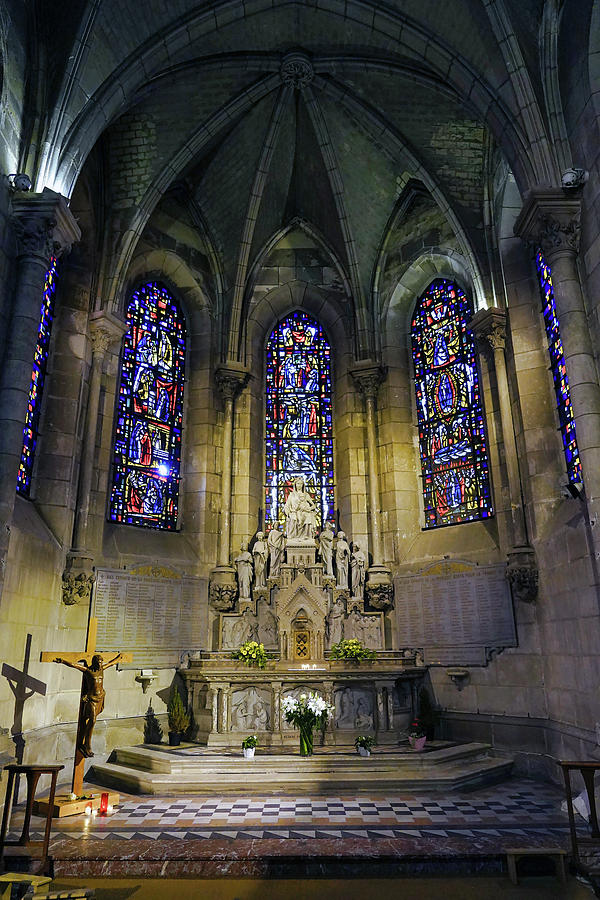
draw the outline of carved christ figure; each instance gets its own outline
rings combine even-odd
[[[288,540],[307,540],[313,538],[317,523],[317,509],[314,502],[305,489],[304,479],[298,476],[294,481],[294,487],[287,498],[284,509],[286,517],[286,530]]]
[[[109,662],[104,665],[101,655],[95,654],[90,665],[74,663],[57,656],[54,661],[75,669],[81,672],[83,677],[78,728],[76,742],[76,748],[85,757],[90,757],[94,755],[91,749],[91,737],[97,717],[104,709],[105,693],[103,685],[103,678],[104,670],[117,663],[123,657],[120,652]]]

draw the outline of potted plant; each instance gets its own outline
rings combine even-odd
[[[359,755],[363,757],[369,757],[371,754],[372,747],[376,744],[375,737],[364,735],[360,735],[356,737],[354,744]]]
[[[313,731],[315,727],[324,728],[329,718],[334,711],[333,707],[327,704],[325,700],[315,693],[301,694],[298,700],[291,695],[283,698],[281,705],[287,722],[292,724],[300,730],[300,756],[311,756],[313,752]]]
[[[243,662],[249,667],[265,668],[267,663],[268,657],[263,644],[256,641],[246,641],[236,650],[232,652],[232,658]]]
[[[186,732],[190,724],[190,718],[185,710],[181,696],[177,687],[174,687],[167,707],[169,730],[169,746],[179,746],[182,734]]]
[[[243,740],[242,743],[243,754],[245,759],[249,759],[254,758],[255,753],[255,749],[258,744],[258,739],[256,735],[250,735]]]
[[[421,721],[417,718],[412,722],[408,737],[411,748],[417,751],[423,751],[427,738],[425,729]]]
[[[375,660],[377,657],[377,652],[364,646],[359,640],[353,639],[347,639],[332,645],[330,655],[331,659],[341,659],[353,661],[358,663],[364,660]]]

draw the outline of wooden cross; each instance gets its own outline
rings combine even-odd
[[[97,618],[90,616],[85,652],[75,652],[46,651],[41,653],[40,661],[61,663],[79,670],[83,673],[73,774],[72,792],[79,797],[83,792],[83,784],[85,760],[92,752],[85,753],[82,749],[82,740],[86,743],[89,751],[89,741],[96,717],[96,710],[101,713],[104,703],[104,694],[102,675],[104,669],[117,663],[132,661],[132,654],[115,651],[109,652],[100,652],[96,651],[97,625]],[[90,667],[95,656],[99,657],[101,666],[98,670],[100,677],[96,686],[97,698],[89,700],[89,673],[93,671]],[[89,711],[91,706],[93,715]],[[86,680],[88,683],[86,692]]]

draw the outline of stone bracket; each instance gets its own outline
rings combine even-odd
[[[523,602],[533,602],[537,599],[539,574],[534,551],[531,547],[517,547],[508,553],[508,564],[506,576],[511,588],[513,599]]]

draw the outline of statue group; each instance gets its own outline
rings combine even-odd
[[[314,501],[306,490],[303,478],[297,477],[283,509],[286,517],[285,533],[275,526],[270,529],[267,535],[262,531],[257,532],[255,541],[250,552],[247,541],[242,543],[239,554],[234,559],[237,575],[239,601],[252,601],[252,589],[258,596],[267,590],[267,577],[273,578],[280,575],[286,546],[314,542],[317,530],[318,510]],[[337,588],[350,591],[353,598],[362,602],[364,598],[367,560],[365,554],[357,542],[349,543],[344,532],[339,530],[336,538],[331,522],[326,522],[317,539],[319,554],[323,567],[323,576],[335,579]]]

